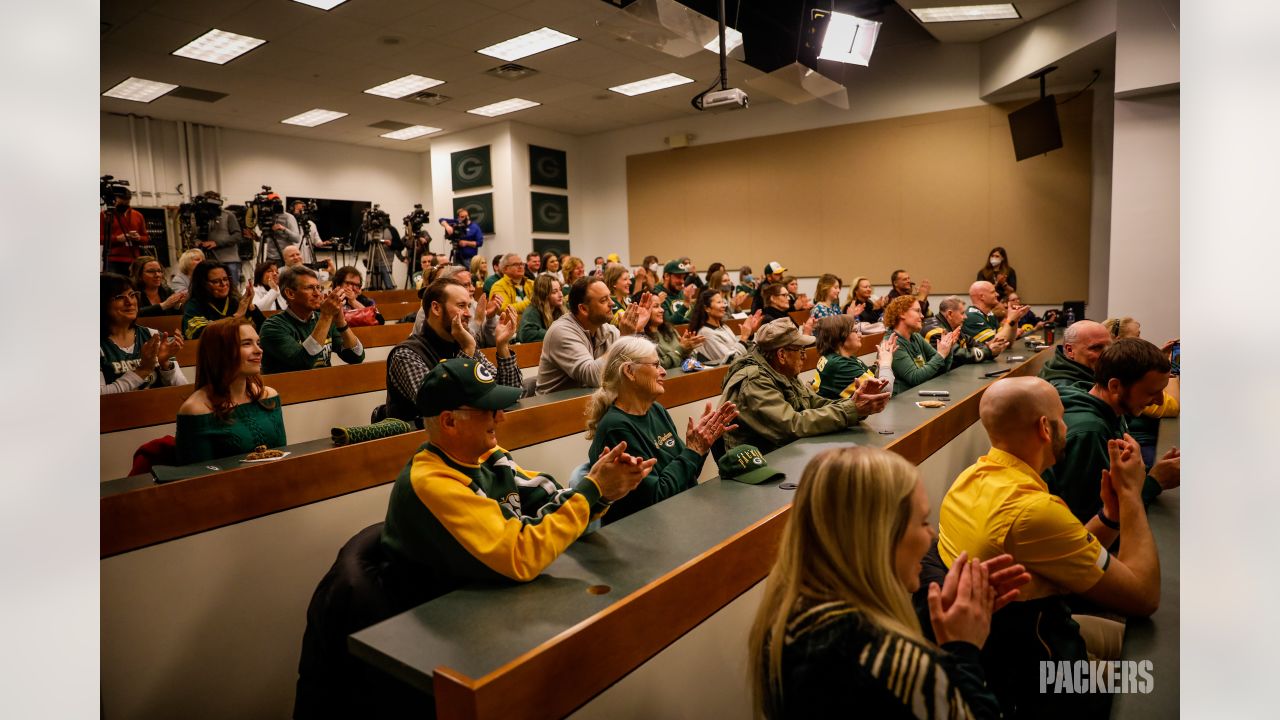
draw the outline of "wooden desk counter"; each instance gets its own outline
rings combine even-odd
[[[662,502],[660,508],[636,513],[574,543],[537,580],[523,585],[471,587],[456,591],[351,636],[350,647],[357,656],[436,697],[436,710],[441,718],[560,717],[581,706],[761,580],[772,563],[793,495],[774,482],[753,486],[714,479]],[[951,390],[952,402],[944,409],[918,408],[916,388],[893,399],[885,411],[844,432],[798,440],[768,455],[769,463],[795,482],[809,459],[825,448],[853,444],[888,447],[918,464],[976,421],[980,394],[991,381],[981,375],[1008,364],[965,365],[919,388]],[[1034,375],[1053,350],[1046,350],[1015,366],[1011,375]],[[566,668],[573,668],[574,683],[563,683]],[[536,622],[511,622],[512,618],[537,618]],[[601,595],[588,589],[609,588]]]

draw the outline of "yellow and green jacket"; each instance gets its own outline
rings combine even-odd
[[[400,473],[392,488],[381,543],[394,555],[423,567],[441,584],[461,584],[471,581],[533,580],[584,532],[591,519],[608,509],[594,481],[584,476],[572,489],[562,488],[551,476],[518,467],[511,455],[500,447],[490,450],[473,464],[461,462],[429,443],[424,444]]]

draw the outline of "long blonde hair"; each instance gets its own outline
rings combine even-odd
[[[768,576],[763,598],[750,634],[748,660],[756,715],[775,716],[782,714],[782,657],[786,627],[800,603],[845,602],[858,610],[868,621],[921,642],[923,637],[906,589],[894,570],[894,550],[908,527],[912,495],[920,476],[915,466],[897,454],[877,448],[847,447],[824,451],[812,459],[803,471],[774,566]]]
[[[590,397],[585,408],[586,424],[586,437],[589,441],[594,437],[599,421],[617,399],[620,387],[625,378],[622,370],[625,365],[657,354],[657,349],[653,342],[641,336],[622,336],[612,344],[606,354],[605,364],[601,374],[601,386]]]

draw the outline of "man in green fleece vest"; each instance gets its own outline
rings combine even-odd
[[[381,543],[393,557],[422,572],[445,588],[469,582],[532,581],[586,530],[588,523],[636,487],[652,469],[655,460],[641,461],[626,454],[625,442],[608,449],[572,488],[562,487],[549,475],[521,468],[497,442],[496,427],[504,421],[504,411],[518,400],[521,389],[500,385],[486,365],[469,358],[450,358],[435,365],[420,386],[415,402],[428,438],[406,465],[392,486]]]
[[[349,290],[344,286],[333,289],[326,296],[315,271],[303,265],[292,265],[280,271],[278,282],[288,304],[288,308],[266,320],[261,329],[264,374],[328,367],[333,347],[338,347],[337,353],[347,364],[358,364],[364,361],[364,350],[360,341],[346,323],[342,309]]]
[[[894,395],[949,371],[953,361],[953,350],[957,343],[961,328],[956,328],[939,336],[936,350],[920,333],[924,321],[919,301],[914,296],[902,296],[890,301],[884,311],[884,322],[897,336],[897,347],[893,355],[892,367],[895,380],[893,390]]]
[[[1062,345],[1056,348],[1054,355],[1045,364],[1038,376],[1047,381],[1060,391],[1068,386],[1087,391],[1094,385],[1094,369],[1101,354],[1111,343],[1113,338],[1102,324],[1089,320],[1080,320],[1068,327],[1064,332]]]
[[[1063,498],[1074,515],[1083,522],[1088,522],[1104,506],[1100,494],[1102,471],[1109,468],[1107,440],[1124,438],[1128,433],[1125,416],[1136,414],[1148,405],[1160,399],[1169,380],[1170,364],[1158,347],[1145,340],[1130,338],[1115,341],[1101,353],[1096,364],[1094,385],[1087,390],[1072,386],[1059,388],[1068,429],[1062,459],[1042,474],[1051,493]],[[1165,489],[1177,487],[1180,481],[1180,455],[1175,447],[1151,467],[1142,491],[1143,502],[1149,503]],[[1112,528],[1117,519],[1102,517],[1103,522]]]
[[[988,343],[1003,338],[1005,347],[1017,338],[1018,320],[1029,311],[1029,306],[1009,307],[1003,322],[997,319],[993,312],[999,302],[995,287],[992,283],[980,280],[973,283],[969,290],[971,304],[966,310],[962,327],[962,333],[969,338],[971,343]]]

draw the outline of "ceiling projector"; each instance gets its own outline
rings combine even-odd
[[[748,95],[742,89],[730,88],[706,93],[698,98],[697,105],[699,110],[716,113],[748,108]]]

